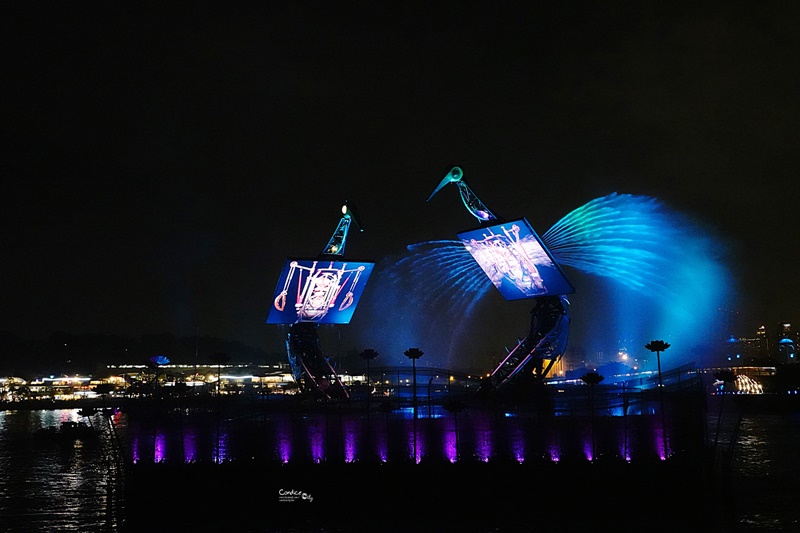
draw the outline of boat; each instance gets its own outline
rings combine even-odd
[[[54,426],[50,426],[38,429],[35,433],[35,437],[40,440],[80,440],[84,441],[89,440],[96,440],[99,436],[99,431],[84,422],[74,421],[64,421],[58,427]]]

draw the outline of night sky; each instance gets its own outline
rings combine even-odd
[[[0,3],[1,89],[0,109],[3,247],[0,331],[41,339],[56,331],[137,336],[149,333],[219,336],[271,351],[283,350],[285,328],[264,324],[277,279],[286,257],[319,255],[336,227],[345,199],[356,208],[365,231],[350,230],[346,256],[353,260],[390,261],[403,255],[410,244],[456,237],[457,232],[477,226],[452,187],[425,201],[452,165],[460,166],[469,185],[490,208],[508,218],[525,216],[540,234],[581,204],[614,192],[653,197],[697,222],[724,248],[733,277],[737,335],[751,335],[757,326],[785,320],[799,323],[800,218],[797,213],[800,124],[800,4],[793,2],[259,2],[249,3],[171,2],[147,4],[13,1]],[[527,334],[527,305],[513,307],[494,295],[476,316],[472,329],[500,350],[515,338],[489,330],[501,322]],[[333,333],[345,339],[336,349],[391,349],[358,337],[358,321],[375,321],[374,307]],[[382,311],[386,329],[395,321],[389,304]],[[592,291],[581,278],[574,299]],[[591,327],[582,320],[573,322],[575,332]],[[406,347],[424,342],[411,336]]]

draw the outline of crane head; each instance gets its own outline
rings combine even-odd
[[[444,177],[426,201],[430,201],[433,196],[449,183],[455,183],[460,182],[463,176],[463,172],[461,168],[456,166],[451,169]]]

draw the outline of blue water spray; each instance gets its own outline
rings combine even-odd
[[[719,321],[719,308],[727,306],[733,292],[732,279],[726,265],[727,248],[698,223],[651,197],[614,193],[593,200],[567,214],[541,236],[556,261],[568,272],[582,273],[573,300],[573,321],[569,346],[590,354],[603,352],[610,361],[618,348],[626,348],[633,357],[649,355],[643,346],[652,339],[666,339],[673,347],[662,362],[670,367],[699,359],[698,351],[707,349],[709,326]],[[386,355],[385,365],[401,363],[403,350],[418,345],[425,351],[428,365],[459,368],[463,365],[490,367],[494,359],[504,354],[503,347],[514,343],[514,337],[498,338],[514,327],[517,335],[525,335],[529,318],[517,302],[504,302],[459,240],[438,240],[409,245],[405,256],[384,261],[366,298],[354,323],[363,326],[364,341]],[[501,310],[501,306],[514,311],[514,316]]]

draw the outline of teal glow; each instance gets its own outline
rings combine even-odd
[[[418,365],[450,368],[465,369],[465,348],[478,344],[489,332],[480,332],[481,316],[486,316],[486,304],[494,298],[502,300],[497,291],[460,241],[430,241],[408,246],[405,255],[387,257],[378,263],[370,288],[363,296],[358,312],[351,324],[353,337],[362,346],[376,346],[381,355],[379,364],[388,366],[408,364],[408,359],[402,354],[411,346],[421,346],[426,355],[418,361]],[[494,341],[493,350],[502,350]],[[481,369],[485,362],[475,366]],[[485,360],[483,353],[478,359]]]
[[[677,296],[685,291],[675,291],[677,274],[687,274],[680,281],[695,286],[702,293],[702,286],[720,267],[709,255],[717,245],[704,236],[683,217],[666,209],[661,203],[651,197],[614,194],[594,200],[571,212],[550,228],[541,238],[562,266],[570,266],[594,275],[610,279],[633,290],[657,297]]]
[[[651,197],[615,193],[595,199],[567,214],[543,234],[541,238],[577,290],[570,298],[572,322],[568,349],[579,349],[589,354],[603,352],[611,358],[623,345],[631,357],[653,359],[645,369],[655,366],[655,359],[643,346],[653,339],[663,339],[673,346],[662,355],[662,364],[669,368],[697,360],[697,355],[707,341],[719,308],[727,306],[734,291],[731,276],[726,266],[726,246],[698,223]],[[403,351],[410,346],[420,346],[426,352],[423,365],[486,370],[519,338],[529,331],[531,301],[505,302],[459,240],[438,240],[409,245],[405,256],[383,260],[354,323],[360,329],[360,342],[378,347],[385,365],[403,364]]]
[[[598,285],[602,305],[610,314],[607,321],[597,318],[577,324],[601,342],[589,349],[607,352],[614,341],[628,348],[636,358],[647,354],[641,347],[651,338],[667,338],[674,348],[662,355],[662,362],[675,366],[696,358],[699,350],[704,350],[708,332],[713,331],[719,319],[718,309],[727,305],[733,293],[733,281],[725,263],[727,251],[723,243],[714,237],[700,224],[651,197],[615,193],[591,201],[568,214],[550,228],[542,237],[552,254],[560,264],[589,274]],[[581,297],[579,288],[574,301]]]

